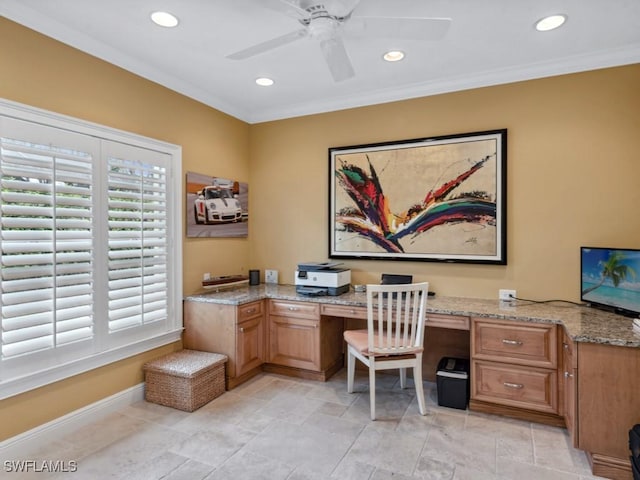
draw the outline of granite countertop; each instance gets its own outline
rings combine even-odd
[[[427,300],[427,312],[434,313],[542,323],[554,323],[564,326],[569,336],[576,342],[597,343],[640,348],[640,334],[633,330],[632,319],[615,314],[581,306],[559,303],[536,303],[524,301],[517,301],[512,305],[497,300],[456,297],[436,296]],[[354,306],[366,306],[366,294],[352,291],[338,296],[329,296],[313,297],[298,295],[293,285],[275,285],[263,284],[256,286],[245,286],[233,288],[207,291],[186,297],[185,301],[190,301],[234,305],[239,305],[267,298],[326,304]]]

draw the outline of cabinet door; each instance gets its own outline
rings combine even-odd
[[[236,370],[235,375],[240,376],[249,371],[261,365],[265,360],[265,322],[264,301],[260,301],[242,305],[237,308],[236,347]]]
[[[577,387],[577,354],[573,340],[563,331],[562,353],[563,357],[563,364],[561,381],[563,382],[563,407],[566,427],[570,435],[573,446],[577,448],[578,444],[577,404],[576,385]]]
[[[236,366],[236,307],[232,305],[212,304],[214,303],[184,301],[184,322],[183,343],[184,349],[189,349],[224,354],[228,356],[228,361],[226,365],[226,374],[227,378],[235,376]]]
[[[640,390],[640,348],[635,348],[593,343],[576,343],[578,355],[578,369],[577,386],[578,398],[579,448],[591,453],[596,461],[604,457],[614,457],[629,470],[628,430],[640,420],[640,401],[638,397]],[[594,462],[594,474],[614,479],[613,475],[597,473]]]
[[[269,315],[269,348],[268,361],[273,364],[317,371],[321,371],[320,346],[320,319],[312,320],[287,316]]]
[[[239,323],[236,338],[236,376],[239,376],[250,370],[259,366],[264,362],[264,324],[263,317],[255,317],[255,318]]]

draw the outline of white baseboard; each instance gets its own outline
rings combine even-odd
[[[35,452],[55,440],[59,439],[66,434],[103,417],[122,408],[144,399],[144,382],[134,386],[91,404],[18,435],[10,438],[0,443],[0,459],[23,459],[28,458],[30,452]]]

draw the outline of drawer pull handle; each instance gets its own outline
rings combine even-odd
[[[244,333],[245,329],[244,331],[244,327],[240,327],[240,332],[243,333]]]
[[[287,308],[289,309],[288,310],[292,311],[296,311],[299,309],[296,307],[291,306]]]
[[[248,314],[254,313],[257,310],[254,308],[249,308],[251,309],[247,309],[246,312]]]
[[[512,383],[508,382],[504,382],[503,385],[506,387],[516,389],[521,389],[525,386],[522,384]]]
[[[563,343],[563,347],[565,350],[569,348],[569,345],[567,343]]]
[[[502,343],[506,345],[520,346],[524,343],[522,341],[514,340],[504,339],[503,338]]]
[[[567,378],[573,378],[574,375],[570,373],[567,371],[564,372],[564,377]]]

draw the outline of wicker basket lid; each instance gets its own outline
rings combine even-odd
[[[215,367],[222,363],[225,363],[228,359],[227,355],[221,354],[184,349],[145,363],[143,369],[149,371],[161,372],[180,377],[190,378],[198,374]]]

